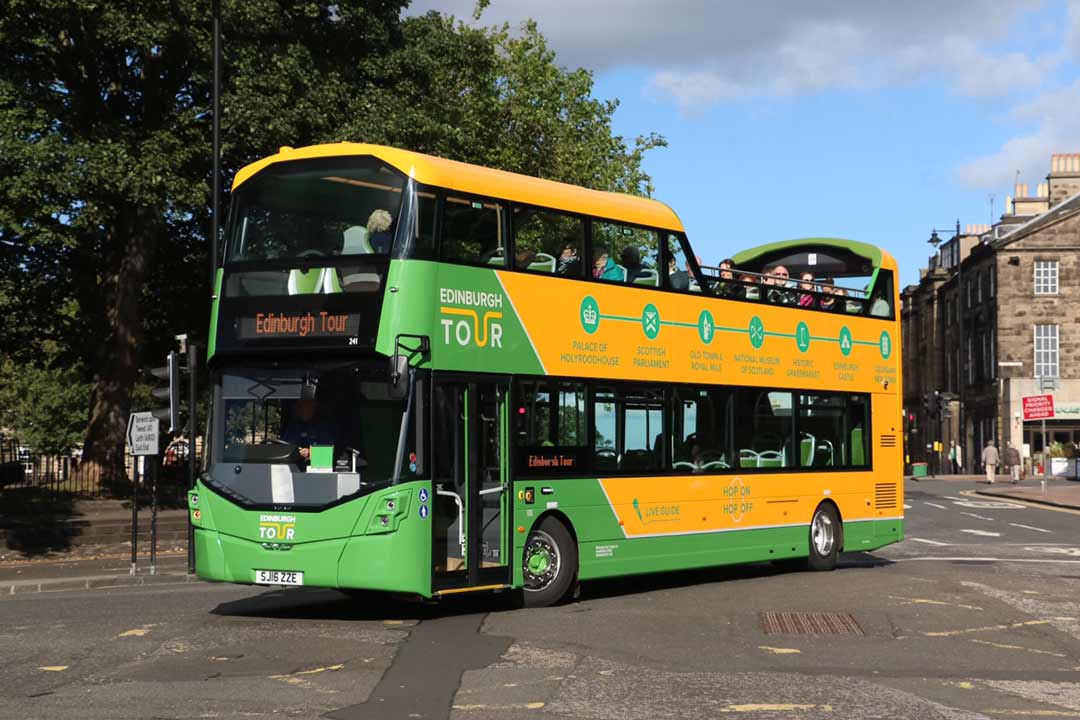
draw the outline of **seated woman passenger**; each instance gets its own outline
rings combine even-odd
[[[604,250],[596,250],[594,260],[593,275],[594,279],[614,281],[623,281],[623,273],[619,268]]]
[[[803,291],[798,295],[798,306],[805,308],[814,308],[817,304],[815,296],[811,293],[816,290],[815,279],[813,273],[809,272],[803,272],[800,277],[799,289]]]
[[[820,288],[824,297],[819,301],[818,307],[823,310],[828,311],[833,311],[837,309],[837,304],[834,298],[834,290],[832,278],[823,278],[820,282]]]

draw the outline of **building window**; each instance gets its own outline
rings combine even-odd
[[[966,307],[971,309],[973,301],[973,284],[970,278],[966,284]]]
[[[989,375],[991,379],[996,378],[996,370],[997,366],[996,357],[996,328],[991,328],[989,334],[989,356],[990,360],[989,371]]]
[[[989,290],[989,295],[992,299],[996,294],[996,271],[992,268],[988,270]]]
[[[1034,264],[1034,293],[1037,295],[1056,295],[1058,292],[1058,261],[1054,260],[1036,260]]]
[[[969,385],[975,382],[975,346],[974,339],[969,334],[968,339],[968,383]]]
[[[1047,377],[1055,378],[1059,376],[1059,325],[1034,325],[1034,362],[1036,378]]]

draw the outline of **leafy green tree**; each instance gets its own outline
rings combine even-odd
[[[177,331],[205,337],[209,302],[207,259],[210,193],[211,0],[0,0],[0,219],[0,352],[16,366],[39,368],[52,383],[79,382],[90,387],[83,466],[106,462],[123,437],[140,366],[158,365]],[[593,99],[591,73],[561,68],[534,23],[513,34],[508,28],[476,29],[435,13],[402,19],[405,0],[223,0],[223,168],[226,179],[246,163],[275,152],[279,146],[348,140],[378,142],[596,188],[648,194],[652,184],[640,167],[644,152],[665,142],[655,134],[630,141],[612,134],[611,119],[618,102]],[[40,362],[45,341],[56,349],[47,365]],[[50,375],[65,366],[75,377]]]

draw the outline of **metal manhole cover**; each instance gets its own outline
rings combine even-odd
[[[761,628],[766,635],[809,635],[813,636],[830,635],[864,635],[863,631],[852,615],[845,613],[772,612],[765,611],[760,613]]]

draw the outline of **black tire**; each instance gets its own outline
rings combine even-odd
[[[526,541],[522,562],[524,585],[522,594],[524,607],[544,607],[556,604],[566,598],[576,586],[578,563],[577,547],[570,533],[563,523],[553,516],[547,516],[535,525]]]
[[[835,507],[829,503],[823,503],[816,509],[811,522],[809,532],[809,549],[808,566],[811,570],[820,571],[830,571],[836,568],[842,534],[841,524]]]

